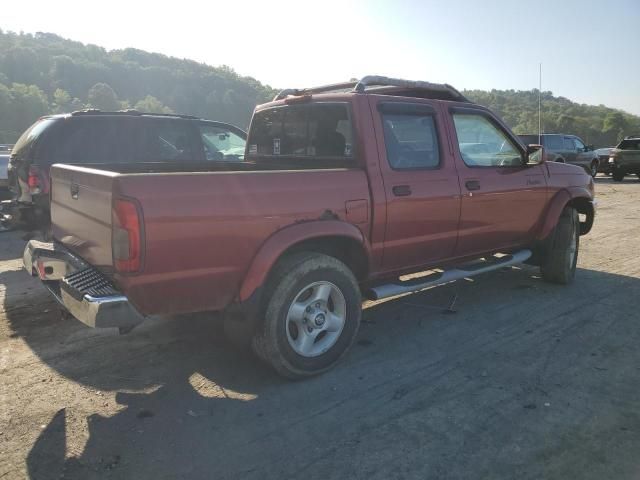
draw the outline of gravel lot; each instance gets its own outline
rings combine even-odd
[[[112,330],[94,331],[71,319],[64,319],[41,285],[21,270],[22,234],[0,232],[0,478],[114,478],[157,479],[194,478],[237,479],[334,478],[615,479],[640,478],[640,255],[640,182],[630,178],[618,185],[603,177],[596,180],[600,209],[593,232],[582,239],[576,282],[568,288],[544,284],[532,267],[513,268],[367,307],[358,340],[351,353],[336,369],[316,379],[295,383],[285,382],[248,356],[238,353],[225,344],[218,321],[204,316],[148,322],[124,337]],[[444,312],[456,294],[456,313]]]

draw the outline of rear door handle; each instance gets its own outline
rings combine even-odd
[[[472,191],[481,189],[480,188],[480,182],[476,180],[468,180],[470,181],[466,181],[465,185],[467,189],[467,190]]]
[[[394,195],[399,197],[406,196],[410,196],[412,193],[411,189],[409,185],[397,185],[392,188],[392,191]]]

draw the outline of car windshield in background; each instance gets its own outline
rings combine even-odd
[[[207,161],[240,161],[244,160],[245,146],[246,142],[244,138],[226,128],[218,126],[205,124],[200,124],[199,129],[204,147],[205,157]]]
[[[624,140],[619,144],[617,148],[623,150],[640,150],[640,138],[638,139],[626,139]]]
[[[277,107],[257,112],[253,118],[249,141],[248,156],[271,157],[288,156],[303,157],[324,157],[339,158],[352,157],[352,133],[351,122],[347,106],[343,104],[333,103],[316,103],[318,104]]]

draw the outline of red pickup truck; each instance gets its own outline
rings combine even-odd
[[[89,326],[130,328],[148,316],[210,311],[224,312],[228,331],[245,334],[255,352],[285,377],[300,378],[326,371],[350,348],[359,328],[362,298],[382,299],[526,261],[540,266],[544,280],[566,284],[574,278],[580,236],[589,232],[595,216],[593,179],[577,166],[545,162],[541,146],[525,146],[490,110],[471,103],[452,86],[369,76],[359,81],[301,90],[283,90],[272,102],[257,107],[252,118],[244,163],[211,162],[197,171],[185,171],[175,164],[119,164],[96,166],[55,165],[52,169],[52,243],[30,242],[24,252],[25,269],[42,280],[68,312]],[[407,281],[401,277],[415,272],[427,272]]]

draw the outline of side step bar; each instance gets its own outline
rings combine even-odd
[[[522,263],[531,257],[532,252],[525,249],[512,254],[499,257],[495,256],[462,265],[450,270],[434,273],[415,279],[390,283],[373,287],[366,292],[366,297],[371,300],[380,300],[386,298],[403,294],[415,292],[431,287],[447,283],[461,279],[492,271],[517,264]]]

